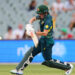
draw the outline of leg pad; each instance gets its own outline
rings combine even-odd
[[[43,65],[54,68],[65,70],[69,70],[71,68],[69,64],[66,64],[66,65],[63,63],[58,62],[56,61],[57,62],[50,60],[46,61],[45,61],[41,64]]]

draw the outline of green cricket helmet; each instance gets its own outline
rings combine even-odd
[[[49,12],[48,7],[45,5],[41,5],[37,8],[37,12],[35,13],[39,14],[43,14],[47,12]]]

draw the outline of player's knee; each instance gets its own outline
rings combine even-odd
[[[42,65],[49,66],[50,62],[49,64],[49,60],[45,60],[47,61],[42,62]]]
[[[31,47],[27,53],[28,54],[32,56],[33,58],[34,56],[34,47]],[[30,58],[30,60],[31,60],[31,59]]]
[[[42,52],[41,51],[40,46],[36,47],[38,48],[33,47],[33,49],[32,54],[34,58],[38,53]]]
[[[54,60],[53,62],[51,58],[50,60],[47,60],[42,63],[42,65],[48,66],[52,66],[54,64]]]

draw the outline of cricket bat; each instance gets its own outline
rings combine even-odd
[[[39,46],[38,45],[38,40],[37,35],[36,35],[34,30],[31,24],[27,24],[25,30],[26,28],[27,33],[26,31],[26,34],[31,37],[34,43],[35,47]]]
[[[31,37],[34,43],[35,47],[39,46],[38,45],[38,39],[36,34],[32,32],[31,33]]]

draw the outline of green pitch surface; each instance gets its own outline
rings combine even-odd
[[[28,66],[24,71],[24,75],[64,75],[64,71],[52,68],[47,67],[39,64],[32,64]],[[10,74],[10,70],[14,69],[16,66],[17,65],[0,65],[0,75],[13,75],[11,74]],[[74,68],[71,75],[75,75],[75,68]],[[75,67],[75,64],[74,65]]]

